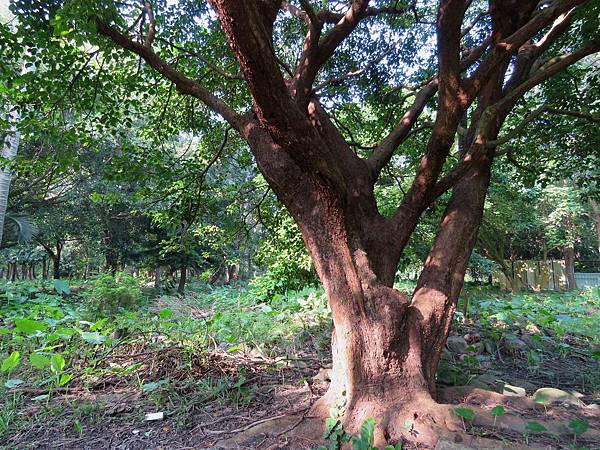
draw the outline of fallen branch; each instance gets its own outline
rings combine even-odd
[[[267,422],[280,419],[286,417],[287,413],[259,420],[250,423],[242,427],[236,429],[230,430],[205,430],[206,433],[213,435],[229,434],[233,434],[245,431],[257,425]]]

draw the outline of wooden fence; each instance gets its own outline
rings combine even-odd
[[[566,290],[567,286],[567,281],[564,261],[558,260],[539,261],[531,260],[521,260],[517,261],[508,261],[515,278],[515,283],[518,290]],[[492,274],[492,280],[493,284],[507,290],[511,290],[511,283],[501,271],[498,270]]]

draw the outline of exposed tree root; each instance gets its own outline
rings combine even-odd
[[[438,394],[438,400],[443,403],[452,404],[465,403],[474,405],[487,406],[493,407],[500,404],[513,407],[519,409],[535,409],[544,410],[543,405],[535,402],[529,398],[525,397],[512,396],[508,396],[495,392],[469,386],[454,386],[446,388],[440,390]]]
[[[406,448],[435,448],[439,449],[464,448],[482,449],[525,448],[537,448],[531,445],[519,447],[512,443],[509,448],[503,441],[468,434],[474,426],[481,434],[519,436],[527,434],[527,422],[535,421],[544,426],[549,434],[571,440],[574,433],[568,427],[568,420],[557,420],[546,416],[543,406],[523,397],[514,397],[469,387],[460,387],[443,390],[440,394],[440,401],[457,403],[452,404],[435,402],[426,395],[413,397],[410,401],[371,399],[360,399],[355,402],[356,406],[348,408],[341,422],[346,432],[355,435],[360,434],[360,426],[369,418],[375,418],[376,424],[374,439],[375,446],[381,449],[388,444],[404,443],[410,445]],[[287,449],[313,448],[323,443],[322,435],[326,418],[330,415],[326,403],[331,400],[325,396],[316,403],[308,414],[290,416],[248,429],[244,428],[244,433],[222,442],[222,448],[233,448],[227,445],[253,442],[258,435],[285,441]],[[472,421],[464,421],[452,410],[460,405],[469,408],[476,414]],[[592,426],[580,438],[585,441],[600,442],[600,432]],[[506,413],[495,420],[490,411],[495,405],[505,405]]]

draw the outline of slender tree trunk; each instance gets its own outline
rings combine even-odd
[[[573,245],[568,245],[563,248],[563,254],[564,258],[565,268],[567,283],[567,289],[570,290],[577,289],[574,266],[574,249]]]
[[[118,268],[118,256],[114,250],[110,249],[109,248],[106,252],[105,256],[106,262],[106,267],[107,271],[114,275],[117,272]]]
[[[158,290],[162,289],[161,288],[161,267],[157,265],[154,271],[154,288]]]
[[[185,288],[187,276],[187,265],[186,267],[185,265],[181,267],[180,279],[179,277],[178,291],[177,289],[178,294],[183,295],[185,292]]]
[[[218,282],[220,274],[220,269],[216,269],[218,270],[214,270],[211,274],[208,281],[208,284],[214,284]]]
[[[598,249],[599,255],[600,253],[600,208],[597,203],[595,199],[590,199],[590,203],[592,208],[593,218],[595,223],[597,239]]]
[[[238,281],[239,268],[239,264],[232,264],[227,267],[226,272],[227,284],[234,282],[232,283],[234,283]]]
[[[229,268],[227,264],[225,264],[224,267],[224,278],[225,276],[224,284],[229,285],[230,283],[230,275]]]
[[[63,244],[59,239],[56,243],[55,251],[52,255],[53,261],[53,279],[60,279],[61,273],[61,258],[62,254]]]
[[[504,260],[499,263],[501,272],[503,273],[509,283],[510,288],[512,293],[515,293],[519,291],[520,287],[518,278],[512,268],[512,264],[510,267]]]
[[[60,279],[61,272],[60,271],[60,263],[61,263],[59,254],[53,258],[53,278],[56,279]]]
[[[12,263],[11,266],[11,281],[16,281],[17,274],[17,270],[16,263]]]

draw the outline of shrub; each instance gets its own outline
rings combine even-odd
[[[270,300],[277,294],[283,294],[289,291],[300,290],[306,286],[317,284],[317,277],[310,257],[305,247],[298,227],[288,213],[280,212],[276,218],[276,224],[273,228],[277,230],[275,234],[270,236],[261,246],[255,257],[259,265],[267,269],[265,273],[254,278],[250,283],[252,294],[260,300]]]
[[[125,273],[117,272],[114,276],[110,274],[104,274],[99,276],[93,280],[91,288],[87,290],[85,295],[88,301],[88,305],[93,312],[103,316],[114,315],[120,311],[134,308],[140,304],[143,299],[143,295],[137,279],[130,275]]]

